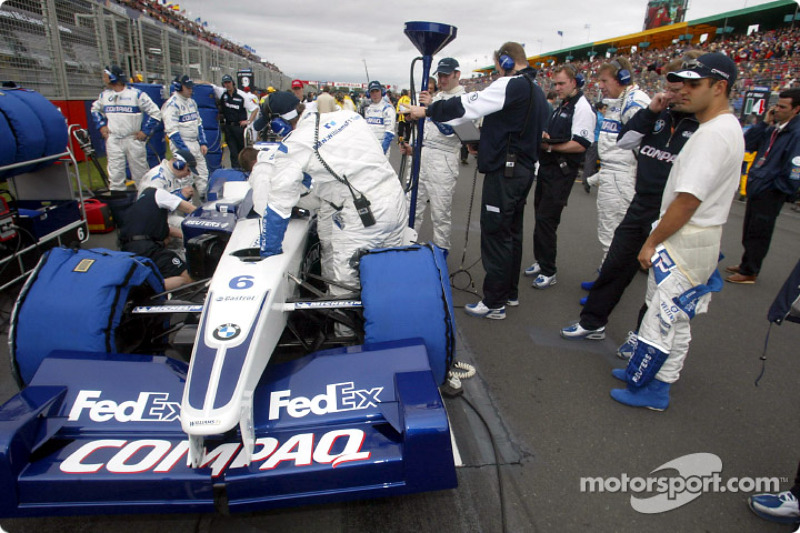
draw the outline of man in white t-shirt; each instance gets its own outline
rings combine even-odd
[[[611,373],[628,384],[626,389],[611,390],[611,397],[622,404],[662,411],[668,406],[670,385],[677,381],[689,348],[691,317],[707,310],[711,293],[719,290],[723,282],[717,271],[722,228],[727,219],[734,194],[737,189],[744,152],[744,140],[739,123],[730,111],[728,97],[738,74],[735,63],[722,53],[710,53],[686,62],[681,70],[668,74],[669,82],[684,82],[680,95],[680,106],[687,112],[694,112],[700,126],[685,145],[673,164],[663,195],[659,219],[639,254],[638,259],[642,267],[650,270],[646,299],[648,310],[641,323],[637,347],[627,369],[616,369]]]

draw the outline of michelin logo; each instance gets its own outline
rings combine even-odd
[[[79,421],[84,411],[88,411],[89,418],[94,422],[109,422],[112,418],[119,422],[171,422],[180,419],[180,402],[169,402],[169,393],[149,392],[141,392],[136,400],[126,401],[119,404],[113,400],[98,400],[102,394],[102,391],[93,391],[81,390],[76,398],[69,415],[68,421]]]
[[[270,394],[269,420],[276,420],[281,416],[281,409],[285,409],[287,415],[293,418],[302,418],[309,414],[322,415],[332,413],[366,409],[372,407],[376,407],[380,401],[379,396],[384,387],[378,387],[367,389],[356,390],[353,382],[347,382],[327,385],[326,392],[310,398],[300,396],[291,398],[291,390],[275,391]]]

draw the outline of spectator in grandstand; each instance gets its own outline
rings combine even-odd
[[[429,92],[420,93],[420,102],[429,107],[411,106],[412,118],[430,117],[437,122],[453,125],[484,117],[478,151],[478,170],[484,174],[480,225],[482,262],[486,273],[483,285],[483,300],[465,307],[465,311],[472,316],[493,319],[505,319],[506,313],[505,306],[518,306],[518,285],[521,267],[524,205],[533,182],[535,165],[538,159],[543,129],[547,119],[547,106],[545,96],[535,80],[536,72],[529,66],[524,49],[519,43],[506,42],[494,54],[495,68],[504,75],[482,91],[466,94],[458,98],[443,99],[432,103],[433,97]]]
[[[660,218],[638,255],[640,266],[650,270],[646,300],[647,309],[638,334],[637,345],[627,369],[615,369],[611,374],[627,382],[627,388],[611,390],[611,398],[626,405],[659,410],[667,409],[671,384],[678,380],[688,351],[691,337],[690,318],[707,311],[711,292],[720,289],[721,279],[716,269],[719,256],[722,228],[728,218],[732,197],[738,186],[744,152],[744,141],[738,121],[730,112],[729,93],[737,75],[736,64],[721,53],[709,53],[687,62],[681,70],[668,74],[667,81],[683,81],[680,97],[683,110],[694,113],[700,125],[683,148],[673,164],[662,198]]]
[[[374,80],[369,83],[368,88],[370,103],[364,110],[364,118],[381,146],[387,158],[389,157],[392,141],[394,137],[395,125],[395,112],[394,107],[383,98],[383,87],[379,81]]]
[[[598,143],[598,153],[601,163],[601,171],[590,178],[589,183],[598,187],[597,204],[598,228],[598,238],[602,247],[604,261],[612,240],[614,232],[625,214],[634,194],[636,167],[636,158],[633,151],[617,146],[617,140],[620,130],[639,110],[647,107],[651,99],[634,83],[632,68],[627,58],[618,57],[600,66],[598,72],[598,83],[608,105],[601,128]]]
[[[110,190],[126,190],[126,161],[130,171],[131,177],[137,185],[149,169],[147,159],[145,142],[161,119],[161,112],[149,96],[140,90],[126,85],[125,75],[122,69],[116,65],[103,69],[103,80],[107,87],[92,104],[91,113],[95,124],[106,142],[107,168]]]
[[[637,256],[649,235],[653,224],[658,218],[662,195],[675,158],[699,125],[695,115],[683,111],[680,95],[683,83],[666,81],[665,90],[654,97],[648,107],[637,112],[621,130],[617,143],[621,148],[638,149],[639,159],[636,171],[635,195],[623,219],[617,228],[598,278],[592,285],[579,321],[561,330],[561,336],[568,339],[605,339],[605,325],[625,290],[639,270]],[[635,327],[617,353],[621,358],[630,359],[636,345],[639,324],[647,308],[643,305]],[[663,68],[664,75],[680,70],[684,59],[675,59]],[[694,51],[687,53],[686,59],[697,59],[703,52]]]
[[[223,130],[228,148],[232,168],[239,168],[238,152],[245,147],[244,136],[244,129],[254,121],[258,114],[259,107],[252,97],[253,95],[237,89],[232,76],[226,74],[222,78],[222,87],[203,81],[196,82],[212,85],[223,120]]]
[[[543,134],[534,198],[535,224],[533,235],[533,246],[535,261],[523,274],[533,277],[532,287],[539,289],[545,289],[556,284],[557,231],[563,211],[584,158],[585,151],[592,144],[596,121],[596,116],[590,104],[581,90],[584,84],[583,75],[570,64],[565,64],[554,70],[553,82],[560,104],[551,113]]]
[[[367,124],[359,115],[349,111],[339,111],[299,119],[298,113],[303,113],[299,101],[287,92],[278,92],[269,96],[268,103],[272,111],[295,130],[283,141],[287,149],[259,153],[251,148],[245,149],[240,157],[245,171],[251,170],[250,182],[254,190],[254,199],[267,198],[264,202],[256,199],[255,209],[263,216],[260,246],[262,258],[282,253],[282,243],[292,209],[298,202],[306,175],[314,183],[310,193],[335,209],[331,236],[333,281],[358,288],[358,274],[353,260],[361,250],[401,245],[407,221],[407,203],[396,174],[382,152]],[[337,296],[350,292],[346,288],[332,284],[330,293]]]
[[[192,281],[188,273],[186,265],[179,255],[167,247],[171,237],[182,238],[181,230],[168,225],[168,217],[170,213],[177,211],[188,214],[197,209],[194,205],[178,196],[156,187],[147,187],[135,202],[126,211],[125,223],[120,230],[121,250],[152,259],[164,278],[164,282],[166,290],[172,290]]]
[[[188,150],[196,159],[198,172],[194,184],[202,201],[205,197],[208,179],[208,170],[205,158],[208,148],[206,139],[196,103],[192,98],[194,84],[187,74],[174,79],[170,87],[174,92],[162,107],[164,122],[165,132],[170,142],[170,149],[174,154],[178,149]]]
[[[742,237],[744,252],[738,265],[725,267],[730,274],[725,281],[740,284],[754,284],[769,248],[775,224],[784,203],[791,200],[800,188],[800,93],[800,89],[790,89],[780,93],[777,105],[766,112],[764,121],[751,128],[745,135],[747,151],[758,151],[748,174],[746,190],[747,200]]]
[[[450,248],[452,199],[459,172],[459,155],[461,143],[452,127],[428,118],[425,125],[423,137],[414,225],[415,229],[421,228],[427,203],[430,203],[431,218],[433,225],[433,243],[448,253]],[[441,90],[431,99],[431,103],[452,98],[458,98],[466,92],[459,83],[461,74],[459,62],[453,58],[444,58],[439,61],[434,73],[438,78],[438,83]],[[412,149],[408,143],[404,143],[401,148],[405,154],[412,155]],[[406,107],[410,110],[410,98]]]

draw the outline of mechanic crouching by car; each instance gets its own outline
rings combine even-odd
[[[169,214],[177,210],[187,214],[197,209],[194,205],[178,196],[160,188],[148,187],[142,192],[137,200],[126,211],[125,223],[120,230],[120,250],[129,252],[152,259],[164,278],[165,290],[172,290],[192,281],[188,273],[186,265],[177,253],[166,248],[170,237],[182,238],[181,229],[169,227],[168,220]]]
[[[282,253],[282,243],[292,209],[298,202],[305,186],[311,186],[311,193],[334,209],[332,231],[330,236],[332,281],[357,288],[360,284],[354,260],[362,250],[402,245],[407,221],[407,204],[398,178],[365,120],[352,111],[337,111],[323,114],[311,113],[302,116],[303,106],[295,96],[287,92],[277,92],[269,95],[262,108],[262,114],[270,120],[273,129],[292,128],[277,151],[260,153],[251,148],[241,151],[240,162],[244,171],[250,171],[250,181],[257,204],[255,208],[262,216],[260,255],[264,257]],[[347,288],[331,284],[329,294],[338,296],[350,293]]]

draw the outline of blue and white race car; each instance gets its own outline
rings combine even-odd
[[[149,260],[106,250],[54,249],[44,257],[18,296],[9,337],[12,368],[22,390],[0,409],[0,517],[72,514],[242,511],[445,489],[457,486],[448,418],[438,388],[445,380],[454,352],[454,323],[446,263],[440,249],[424,245],[366,252],[360,259],[361,290],[342,301],[325,298],[324,281],[315,274],[314,217],[300,216],[291,220],[283,244],[284,253],[261,260],[258,253],[259,220],[250,216],[246,181],[222,184],[218,196],[183,222],[189,266],[195,280],[213,272],[210,278],[166,296],[159,276]]]

